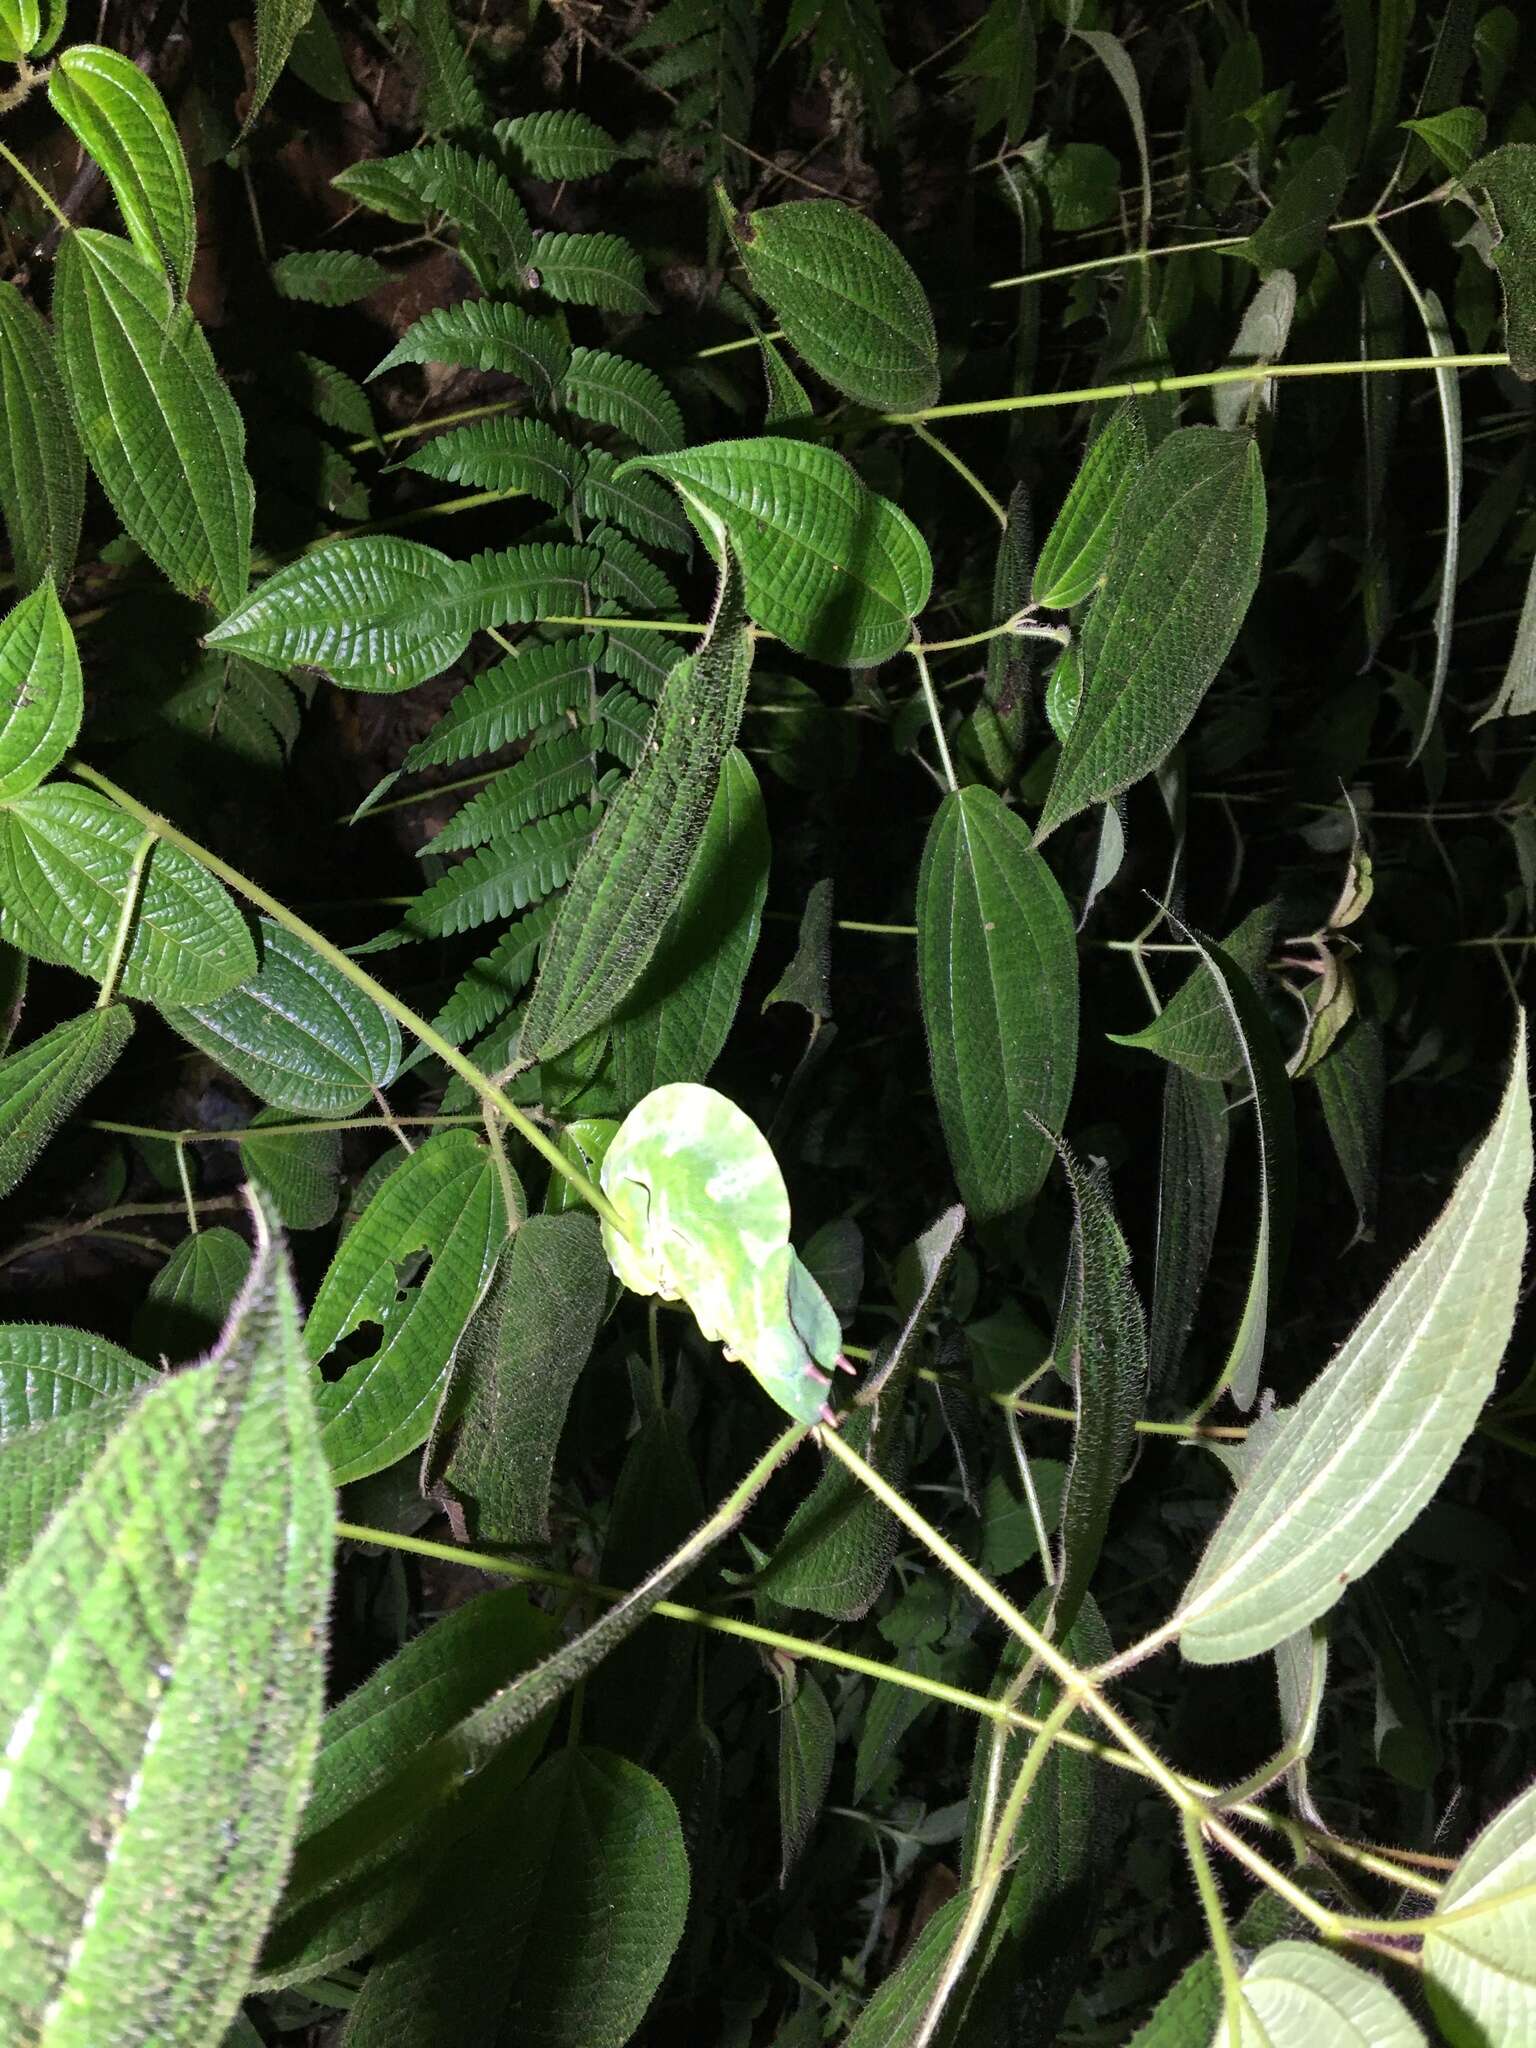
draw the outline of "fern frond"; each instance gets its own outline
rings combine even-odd
[[[558,898],[550,898],[512,922],[491,950],[468,968],[434,1021],[434,1028],[456,1046],[484,1031],[510,1010],[532,975],[544,937],[550,929],[558,909]]]
[[[480,554],[463,561],[447,563],[427,608],[432,624],[467,633],[513,624],[531,624],[544,614],[569,614],[583,608],[588,590],[596,587],[605,569],[605,555],[595,546],[539,541]]]
[[[604,173],[633,152],[625,149],[597,123],[576,110],[548,110],[497,122],[492,133],[511,158],[514,169],[525,175],[548,181],[580,180]]]
[[[396,0],[395,13],[406,31],[422,69],[422,114],[426,126],[433,132],[479,129],[485,121],[485,107],[454,21],[449,0]]]
[[[287,299],[334,307],[348,306],[368,296],[390,280],[391,272],[373,257],[359,252],[335,249],[291,252],[271,264],[270,275],[278,294]]]
[[[592,791],[594,739],[585,731],[568,732],[538,746],[498,774],[483,790],[467,802],[420,853],[443,854],[510,838],[519,827],[563,809]]]
[[[577,493],[577,504],[583,520],[614,525],[647,545],[691,555],[694,531],[678,508],[678,499],[655,479],[636,471],[618,477],[619,461],[606,451],[588,448],[586,470]]]
[[[608,692],[599,706],[604,747],[631,772],[638,765],[655,718],[655,706],[620,686]]]
[[[527,267],[527,281],[560,302],[642,314],[653,310],[645,285],[643,263],[634,248],[620,237],[606,233],[541,232],[535,236]]]
[[[600,635],[586,634],[574,639],[528,645],[474,679],[460,692],[432,733],[410,750],[403,766],[407,771],[455,763],[497,750],[590,701],[603,640]]]
[[[589,537],[589,544],[601,552],[602,564],[594,586],[601,596],[614,599],[632,610],[664,611],[677,609],[682,601],[663,571],[648,559],[633,542],[613,528],[599,527]]]
[[[573,350],[557,394],[560,404],[590,422],[614,427],[639,448],[650,453],[672,452],[684,446],[685,428],[679,408],[659,376],[644,365],[608,351],[578,346]]]
[[[432,884],[405,913],[403,927],[413,937],[443,937],[467,931],[521,909],[552,893],[569,879],[600,819],[599,807],[583,805],[525,826],[515,837],[479,849]]]
[[[538,318],[507,302],[479,299],[429,311],[408,330],[371,373],[370,381],[392,368],[409,363],[444,364],[511,375],[530,385],[541,403],[551,400],[572,352],[551,321]]]
[[[582,452],[541,421],[501,415],[446,431],[417,449],[403,466],[447,482],[467,484],[481,489],[522,490],[559,512],[566,510],[586,468]]]
[[[336,187],[370,207],[394,218],[419,222],[441,213],[460,230],[460,252],[486,290],[521,281],[535,239],[520,200],[500,169],[490,158],[476,155],[456,144],[440,142],[394,156],[350,167],[332,180]]]
[[[627,45],[630,55],[659,52],[647,65],[645,75],[654,86],[679,93],[673,129],[701,158],[705,177],[718,176],[724,167],[726,136],[746,141],[751,123],[759,53],[759,27],[756,0],[669,0]],[[711,234],[717,238],[722,231],[717,214],[711,213]]]
[[[890,97],[900,75],[886,45],[880,0],[794,0],[780,48],[811,30],[813,61],[819,65],[834,64],[845,72],[859,92],[872,132],[882,138],[890,133]]]
[[[618,630],[608,635],[599,662],[601,670],[628,682],[647,699],[654,703],[668,674],[685,655],[685,650],[665,636],[653,633],[629,633]]]

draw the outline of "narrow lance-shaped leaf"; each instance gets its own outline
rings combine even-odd
[[[779,1716],[779,1790],[781,1853],[780,1886],[786,1884],[810,1837],[826,1797],[835,1753],[835,1727],[831,1707],[816,1676],[802,1666],[785,1683],[785,1695]]]
[[[734,563],[727,552],[710,635],[669,675],[642,761],[610,805],[572,880],[546,949],[519,1039],[523,1060],[552,1058],[607,1021],[642,973],[685,886],[714,801],[723,762],[735,739],[744,705],[752,652]]]
[[[977,785],[946,796],[931,827],[919,875],[917,901],[919,979],[935,1093],[962,1200],[979,1219],[1006,1214],[1034,1196],[1044,1179],[1071,1097],[1076,1068],[1078,1021],[1076,942],[1070,912],[1053,876],[1018,816],[992,791]]]
[[[1253,1101],[1260,1170],[1254,1252],[1242,1312],[1225,1363],[1205,1407],[1226,1387],[1239,1407],[1248,1410],[1257,1394],[1270,1316],[1288,1260],[1295,1204],[1296,1166],[1294,1114],[1289,1081],[1271,1022],[1247,976],[1221,948],[1190,930],[1225,1007]],[[1170,919],[1178,930],[1189,929]]]
[[[256,74],[241,133],[247,132],[260,112],[287,63],[296,41],[314,14],[315,0],[255,0]]]
[[[142,828],[99,793],[75,785],[52,783],[0,806],[0,931],[27,953],[101,980],[127,905],[135,858],[144,837]],[[171,844],[158,842],[146,858],[118,986],[124,995],[162,1002],[197,1002],[221,995],[256,971],[255,950],[242,915],[221,884],[200,864]]]
[[[751,287],[770,305],[791,345],[817,373],[845,395],[880,411],[915,410],[931,405],[939,391],[938,351],[931,311],[918,278],[892,242],[866,218],[836,199],[796,200],[738,215],[718,187],[720,202]]]
[[[1196,1077],[1207,1080],[1230,1080],[1243,1064],[1242,1046],[1218,977],[1206,964],[1199,964],[1173,993],[1157,1016],[1135,1033],[1107,1034],[1114,1043],[1152,1052]],[[1262,987],[1278,926],[1280,904],[1271,901],[1250,912],[1222,941],[1222,949],[1253,987]]]
[[[10,1584],[0,1622],[0,1725],[7,1731],[4,1826],[12,1851],[0,1861],[0,2004],[7,2039],[76,2044],[154,2040],[166,2048],[202,2048],[232,2020],[278,1892],[312,1766],[323,1699],[322,1655],[334,1509],[316,1433],[293,1290],[282,1254],[263,1230],[256,1271],[213,1360],[148,1392]]]
[[[908,644],[912,621],[929,599],[933,568],[922,536],[897,506],[867,489],[851,466],[829,448],[774,436],[718,442],[666,457],[637,458],[618,472],[644,466],[674,485],[718,561],[718,530],[723,527],[742,571],[746,610],[759,625],[817,659],[860,668],[884,660]]]
[[[46,575],[62,591],[72,575],[83,512],[85,457],[68,408],[52,336],[46,323],[10,282],[0,282],[0,406],[4,430],[0,432],[0,504],[12,550],[18,589],[28,593]]]
[[[315,1389],[323,1444],[338,1484],[380,1471],[427,1440],[460,1337],[490,1283],[508,1225],[500,1178],[490,1152],[466,1130],[438,1132],[402,1162],[379,1189],[342,1244],[320,1287],[306,1326],[305,1343],[317,1364],[347,1335],[367,1322],[382,1325],[382,1341],[375,1352]],[[398,1276],[400,1263],[416,1252],[427,1252],[433,1262],[424,1280],[401,1292]]]
[[[1084,600],[1098,581],[1116,537],[1117,522],[1126,496],[1148,461],[1145,427],[1137,401],[1129,398],[1118,407],[1091,446],[1042,548],[1034,572],[1031,594],[1036,605],[1066,610]]]
[[[1196,426],[1177,431],[1162,442],[1126,496],[1103,587],[1087,616],[1080,649],[1085,680],[1080,708],[1063,748],[1037,829],[1037,841],[1089,805],[1117,794],[1158,766],[1184,733],[1233,643],[1257,584],[1266,526],[1264,484],[1256,446],[1250,436]]]
[[[704,1081],[725,1043],[757,943],[768,885],[771,845],[762,794],[750,763],[738,748],[725,757],[702,839],[685,883],[649,962],[612,1021],[609,1040],[615,1079],[623,1107],[630,1107],[649,1091],[672,1081]]]
[[[1074,1219],[1067,1280],[1058,1323],[1054,1355],[1071,1376],[1075,1415],[1072,1451],[1063,1492],[1051,1631],[1058,1636],[1073,1625],[1098,1562],[1115,1494],[1129,1466],[1148,1385],[1147,1337],[1142,1311],[1131,1276],[1129,1253],[1113,1211],[1102,1170],[1085,1173],[1064,1144],[1058,1152],[1071,1189]]]
[[[1245,1475],[1180,1604],[1174,1621],[1186,1657],[1215,1664],[1261,1654],[1330,1608],[1413,1520],[1447,1473],[1490,1392],[1512,1326],[1526,1241],[1524,1210],[1531,1178],[1531,1142],[1525,1021],[1521,1015],[1509,1085],[1496,1119],[1429,1235],[1403,1262],[1329,1366],[1281,1421],[1273,1438]]]
[[[0,1058],[0,1197],[9,1193],[21,1180],[69,1114],[115,1064],[133,1032],[133,1017],[127,1006],[118,1002],[63,1022],[30,1045]]]
[[[1209,1266],[1224,1185],[1229,1136],[1226,1098],[1221,1083],[1197,1078],[1172,1065],[1165,1074],[1159,1176],[1155,1275],[1149,1321],[1149,1381],[1154,1395],[1168,1387],[1181,1361]]]
[[[472,1541],[535,1546],[549,1542],[548,1502],[555,1455],[572,1392],[593,1346],[608,1299],[609,1271],[596,1224],[588,1213],[533,1216],[515,1232],[503,1272],[467,1337],[454,1382],[455,1399],[465,1410],[444,1478],[466,1504]]]
[[[20,795],[34,788],[59,764],[77,736],[84,708],[81,669],[74,636],[51,581],[42,584],[0,620],[0,800]]]
[[[101,45],[79,44],[66,49],[49,75],[49,97],[54,108],[105,172],[132,242],[146,262],[167,268],[182,295],[189,285],[196,246],[195,208],[185,153],[163,98],[151,80],[129,58]]]

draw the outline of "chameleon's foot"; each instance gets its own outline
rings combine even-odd
[[[846,1373],[856,1376],[857,1372],[857,1367],[844,1353],[839,1353],[836,1358],[835,1363],[837,1369]]]
[[[830,1375],[818,1367],[812,1364],[806,1364],[804,1368],[806,1374],[819,1384],[825,1387],[832,1384]]]

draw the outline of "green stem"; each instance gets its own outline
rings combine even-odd
[[[914,640],[907,648],[916,665],[946,783],[950,792],[958,792],[958,783],[943,727],[942,718],[922,644]]]
[[[760,340],[775,341],[785,338],[782,330],[768,330],[760,336],[755,334],[744,338],[710,346],[694,352],[693,360],[698,361],[758,347]]]
[[[129,945],[134,921],[137,913],[145,869],[155,841],[155,834],[147,829],[135,848],[125,885],[123,903],[103,975],[95,1007],[104,1008],[114,1002],[118,983]]]
[[[14,152],[4,144],[0,142],[0,158],[9,163],[23,181],[41,201],[58,225],[67,231],[72,230],[73,224],[55,199]]]
[[[607,617],[588,615],[541,615],[539,624],[607,630],[615,627],[629,630],[674,633],[708,634],[710,628],[709,623],[675,620],[642,620],[623,617]]]
[[[1222,1989],[1227,2036],[1233,2044],[1243,2040],[1241,1978],[1224,1905],[1205,1846],[1198,1816],[1187,1811],[1182,1817],[1184,1840],[1216,1958]]]
[[[103,1133],[141,1139],[159,1140],[173,1144],[212,1143],[242,1143],[248,1138],[276,1138],[309,1134],[375,1131],[384,1132],[396,1126],[477,1127],[482,1121],[478,1111],[459,1114],[429,1114],[346,1118],[306,1120],[286,1124],[252,1125],[225,1130],[154,1127],[103,1119],[82,1119],[81,1127]]]
[[[912,426],[938,418],[968,417],[1022,410],[1063,407],[1169,392],[1211,388],[1254,381],[1255,370],[1250,366],[1178,376],[1133,380],[1122,383],[936,406],[906,413],[889,412],[879,416],[885,424]],[[1288,379],[1340,375],[1395,373],[1403,371],[1508,367],[1510,359],[1505,352],[1481,352],[1447,356],[1350,359],[1335,362],[1269,365],[1262,373],[1266,379]]]
[[[1242,247],[1248,240],[1247,236],[1210,238],[1157,248],[1146,248],[1115,253],[1108,256],[1049,268],[989,282],[986,288],[992,290],[1023,287],[1123,266],[1130,263],[1144,263],[1185,254]]]
[[[520,409],[523,403],[522,399],[515,398],[489,402],[461,409],[451,413],[420,420],[346,445],[348,454],[364,454],[433,432],[439,428],[468,422]]]
[[[941,440],[920,424],[915,424],[913,430],[918,439],[930,448],[960,476],[987,507],[1006,533],[1009,517],[1005,508],[961,458]]]
[[[175,1147],[175,1157],[190,1233],[196,1236],[200,1228],[191,1180],[185,1145],[178,1143]]]
[[[653,1615],[906,1690],[1022,1733],[1038,1734],[1046,1723],[1000,1700],[973,1693],[955,1685],[814,1640],[673,1601],[661,1600],[651,1608]],[[463,1566],[526,1583],[547,1585],[613,1604],[629,1597],[628,1593],[558,1569],[369,1526],[338,1522],[335,1533],[343,1538]],[[1252,1802],[1230,1808],[1239,1817],[1298,1842],[1311,1842],[1342,1855],[1396,1885],[1410,1886],[1433,1895],[1439,1885],[1389,1859],[1375,1848],[1342,1841]],[[1055,1738],[1059,1744],[1109,1766],[1144,1778],[1150,1775],[1140,1760],[1107,1742],[1064,1728]],[[1219,1788],[1195,1779],[1183,1781],[1198,1799],[1219,1798]]]
[[[272,895],[137,800],[102,773],[74,759],[69,764],[74,776],[99,790],[158,837],[172,843],[307,944],[356,987],[387,1011],[472,1088],[477,1097],[515,1127],[526,1142],[558,1172],[610,1227],[627,1236],[624,1224],[600,1188],[587,1178],[532,1119],[435,1028],[341,950]]]

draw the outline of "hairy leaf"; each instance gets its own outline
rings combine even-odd
[[[311,1771],[323,1699],[322,1657],[334,1508],[315,1429],[293,1290],[281,1251],[268,1242],[214,1359],[147,1392],[9,1586],[0,1625],[0,1722],[8,1732],[5,1830],[17,1849],[0,1869],[0,1938],[8,1956],[0,1997],[10,2039],[145,2042],[200,2048],[232,2020],[278,1891]]]
[[[122,921],[134,859],[144,837],[141,827],[102,795],[75,785],[55,783],[8,801],[0,811],[0,922],[5,936],[30,954],[100,980]],[[169,843],[156,842],[145,863],[118,987],[123,994],[163,1003],[197,1003],[223,994],[255,973],[257,955],[244,920],[224,887],[200,864]]]
[[[1063,748],[1037,829],[1037,841],[1093,802],[1105,801],[1157,767],[1187,729],[1207,688],[1230,650],[1257,584],[1266,521],[1263,477],[1256,446],[1247,436],[1198,426],[1177,431],[1162,442],[1126,496],[1102,589],[1087,616],[1080,647],[1085,682],[1081,705]]]
[[[103,1399],[134,1392],[157,1377],[152,1369],[120,1347],[90,1333],[64,1326],[30,1323],[0,1324],[0,1440],[61,1418],[74,1416]]]
[[[270,1109],[257,1115],[240,1145],[240,1159],[250,1179],[268,1194],[287,1230],[316,1229],[332,1221],[339,1203],[338,1177],[341,1160],[341,1134],[333,1131],[280,1130],[265,1134],[262,1126],[288,1124],[286,1113]]]
[[[0,800],[28,793],[57,767],[77,736],[83,712],[83,691],[80,664],[74,636],[51,581],[44,582],[0,620]]]
[[[669,457],[636,459],[675,486],[718,560],[721,527],[741,566],[747,611],[758,624],[818,659],[859,667],[882,661],[905,645],[931,590],[932,564],[921,536],[895,504],[868,491],[852,468],[829,448],[766,435],[755,440],[718,442]]]
[[[1482,2048],[1482,2044],[1517,2040],[1536,2023],[1536,1992],[1529,1969],[1536,1902],[1536,1790],[1526,1790],[1487,1825],[1458,1864],[1435,1904],[1436,1915],[1446,1915],[1446,1925],[1427,1931],[1422,1952],[1424,1975],[1433,2012],[1452,2048]]]
[[[68,47],[49,73],[49,97],[54,109],[104,170],[133,245],[148,264],[167,268],[182,295],[189,285],[196,246],[196,216],[186,156],[165,102],[151,79],[125,56],[96,44],[84,43]]]
[[[752,649],[735,584],[734,566],[727,563],[710,635],[669,677],[643,761],[610,805],[571,883],[547,947],[522,1028],[523,1058],[551,1059],[608,1020],[644,970],[685,885],[715,797],[723,761],[735,739],[745,700]]]
[[[71,1112],[114,1066],[133,1032],[133,1016],[125,1004],[115,1003],[61,1023],[28,1046],[0,1057],[0,1196],[11,1193]]]
[[[1083,601],[1098,582],[1117,535],[1117,526],[1126,498],[1148,461],[1146,432],[1137,402],[1132,398],[1123,402],[1091,445],[1071,489],[1041,549],[1032,580],[1031,595],[1036,605],[1065,610]]]
[[[345,1239],[325,1276],[306,1325],[305,1343],[317,1364],[346,1336],[366,1323],[382,1326],[378,1349],[314,1391],[322,1442],[338,1484],[382,1470],[426,1441],[461,1336],[490,1283],[508,1224],[500,1179],[491,1155],[468,1130],[452,1130],[433,1135],[388,1176]],[[399,1270],[403,1261],[425,1252],[433,1262],[423,1282],[401,1289]]]
[[[289,60],[296,42],[314,18],[316,0],[255,0],[256,56],[256,74],[243,126],[248,131],[266,102]]]
[[[1425,2048],[1425,2036],[1386,1984],[1357,1965],[1312,1943],[1288,1940],[1264,1949],[1242,1974],[1240,2041],[1234,2037],[1224,2017],[1211,2048],[1240,2048],[1250,2037],[1276,2048],[1307,2048],[1324,2038],[1342,2048]]]
[[[835,1728],[831,1707],[817,1678],[802,1665],[786,1683],[784,1701],[779,1716],[779,1790],[781,1854],[780,1886],[785,1886],[813,1831],[829,1787],[835,1748]]]
[[[251,1251],[243,1238],[223,1225],[191,1232],[176,1248],[155,1277],[132,1325],[132,1340],[141,1354],[164,1364],[178,1364],[207,1353],[213,1347],[247,1279],[251,1262]]]
[[[1114,1043],[1153,1052],[1196,1078],[1213,1081],[1230,1079],[1244,1063],[1241,1037],[1232,1019],[1217,972],[1203,962],[1196,966],[1154,1019],[1136,1033],[1108,1034]],[[1277,933],[1280,905],[1272,901],[1250,912],[1222,943],[1222,949],[1255,989],[1261,987]]]
[[[1004,1215],[1036,1195],[1052,1160],[1051,1138],[1062,1129],[1076,1072],[1078,1017],[1076,942],[1070,913],[1054,878],[1019,818],[990,790],[976,786],[946,796],[930,829],[917,885],[918,973],[935,1093],[962,1201],[978,1219]]]
[[[9,281],[0,283],[0,502],[12,551],[18,588],[25,594],[48,575],[62,592],[72,575],[83,512],[85,457],[68,408],[52,335],[44,321]]]
[[[836,199],[794,200],[735,217],[727,210],[732,236],[753,289],[771,306],[789,342],[814,370],[845,395],[878,410],[916,410],[933,404],[939,389],[938,353],[931,311],[917,276],[891,241],[866,218]]]
[[[1155,1275],[1149,1321],[1149,1378],[1153,1394],[1164,1392],[1178,1371],[1208,1272],[1223,1193],[1229,1138],[1227,1107],[1222,1084],[1198,1078],[1171,1064],[1164,1078]]]
[[[1462,182],[1487,194],[1498,234],[1490,259],[1499,276],[1504,298],[1507,348],[1516,374],[1527,381],[1536,380],[1536,144],[1508,142],[1471,166]]]
[[[179,591],[225,612],[241,600],[248,584],[254,492],[245,461],[243,423],[219,375],[206,338],[186,304],[173,305],[166,279],[119,239],[88,228],[66,235],[57,258],[54,309],[59,358],[74,419],[90,462],[123,525]]]
[[[1180,1604],[1176,1619],[1184,1655],[1197,1663],[1221,1663],[1260,1654],[1333,1606],[1350,1578],[1362,1576],[1415,1517],[1446,1475],[1490,1391],[1511,1329],[1526,1239],[1524,1208],[1531,1177],[1530,1115],[1523,1016],[1510,1081],[1496,1120],[1427,1238],[1408,1255],[1329,1366],[1289,1412],[1245,1475]]]

